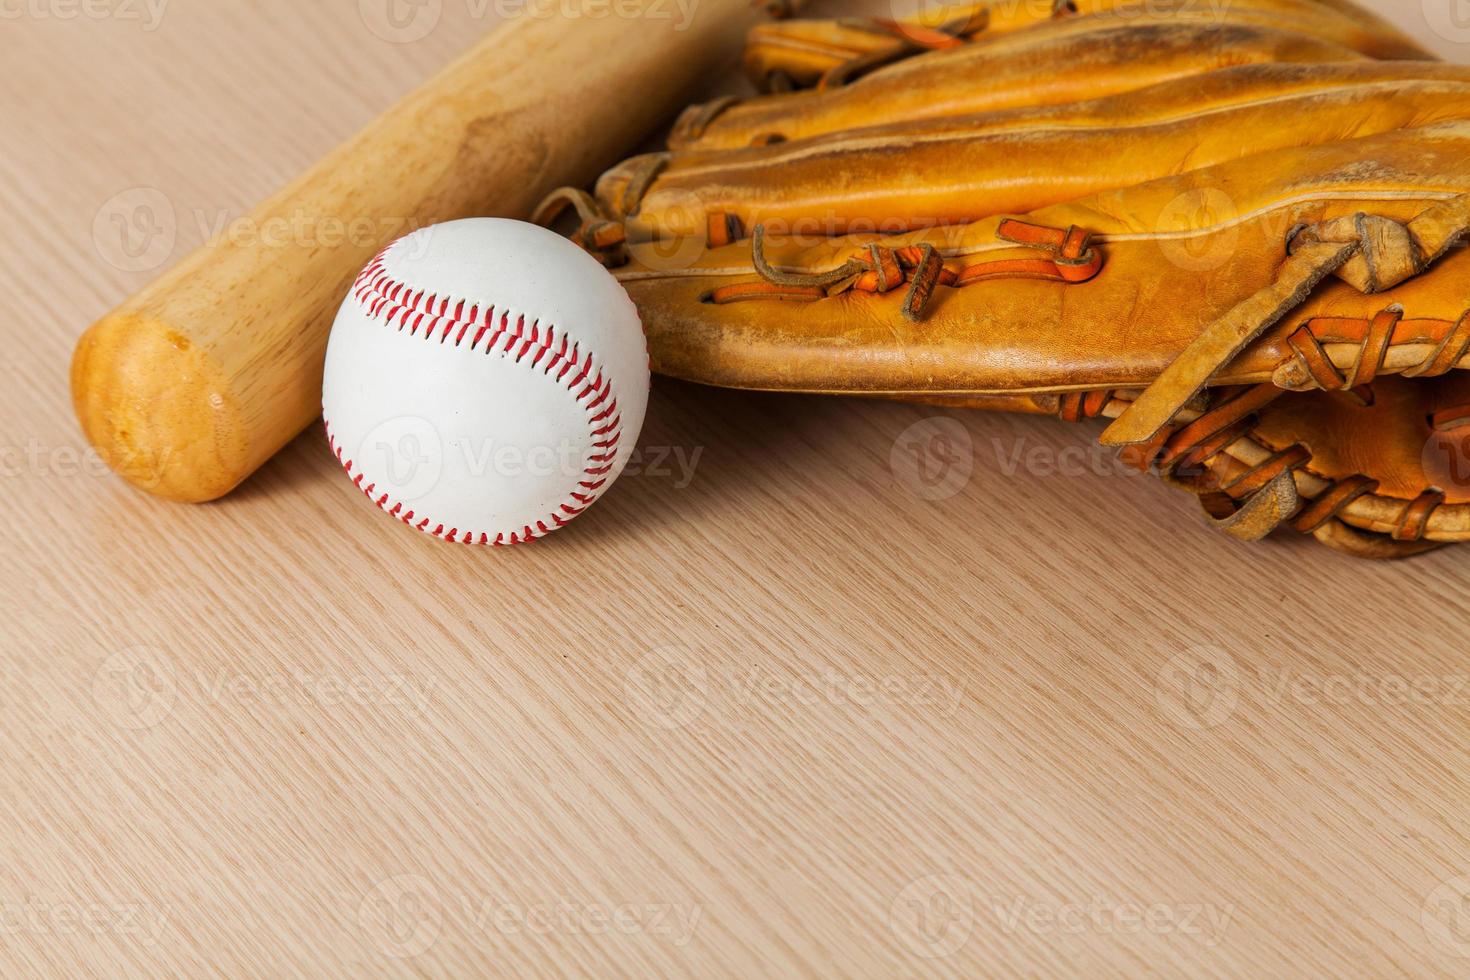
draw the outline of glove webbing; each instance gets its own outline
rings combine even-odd
[[[1340,221],[1294,230],[1287,241],[1289,254],[1275,282],[1229,311],[1204,330],[1100,437],[1103,445],[1122,446],[1149,443],[1210,380],[1254,340],[1304,302],[1312,291],[1330,275],[1338,274],[1368,294],[1383,291],[1423,272],[1470,232],[1470,195],[1463,195],[1435,205],[1406,225],[1359,213],[1346,223]],[[1423,376],[1446,364],[1456,363],[1470,346],[1470,330],[1450,330],[1437,353],[1408,376]],[[1399,229],[1400,234],[1384,234],[1385,225]],[[1352,227],[1355,233],[1344,241],[1343,230]]]
[[[1327,487],[1305,501],[1297,486],[1295,471],[1311,463],[1311,452],[1301,444],[1290,445],[1249,466],[1241,462],[1217,469],[1213,463],[1240,439],[1251,440],[1256,423],[1254,415],[1287,392],[1270,382],[1230,389],[1216,389],[1216,404],[1203,410],[1192,408],[1182,413],[1187,418],[1176,430],[1161,432],[1151,443],[1124,447],[1119,458],[1143,472],[1155,468],[1164,482],[1196,494],[1212,525],[1240,540],[1260,540],[1284,524],[1344,551],[1371,559],[1405,558],[1438,547],[1440,543],[1426,538],[1432,518],[1447,499],[1443,491],[1430,486],[1412,500],[1405,501],[1396,523],[1387,537],[1359,532],[1340,518],[1358,499],[1378,493],[1380,482],[1362,474],[1328,482]],[[1130,403],[1126,392],[1092,391],[1068,393],[1061,398],[1061,418],[1072,421],[1126,413]],[[1448,432],[1470,423],[1470,405],[1435,412],[1429,421],[1433,432]],[[1371,404],[1371,389],[1362,392]]]

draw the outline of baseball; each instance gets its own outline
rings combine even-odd
[[[322,409],[329,443],[352,482],[384,512],[430,535],[459,544],[510,545],[536,539],[572,521],[606,492],[626,465],[641,432],[650,386],[648,353],[638,314],[624,290],[596,260],[556,233],[523,222],[479,217],[421,229],[392,244],[359,275],[335,319],[326,355]]]

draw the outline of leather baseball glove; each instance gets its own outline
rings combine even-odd
[[[943,25],[892,22],[776,23],[755,33],[747,64],[774,94],[691,107],[675,127],[668,151],[634,158],[603,175],[594,195],[567,189],[548,198],[539,218],[549,224],[576,212],[575,238],[612,268],[642,311],[656,371],[709,384],[757,389],[863,395],[1111,421],[1101,441],[1200,497],[1212,522],[1246,540],[1287,525],[1356,556],[1399,557],[1470,537],[1470,401],[1470,351],[1470,254],[1458,247],[1470,228],[1470,69],[1441,63],[1344,0],[1236,0],[1204,17],[1196,0],[1152,0],[1142,12],[1123,0],[963,8]]]

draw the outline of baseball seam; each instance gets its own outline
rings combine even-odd
[[[381,493],[337,442],[329,419],[324,417],[330,448],[356,486],[384,512],[421,531],[453,543],[499,546],[523,544],[541,537],[578,516],[598,498],[608,483],[622,435],[621,416],[611,380],[595,362],[594,356],[563,330],[522,314],[460,298],[418,290],[392,277],[386,263],[394,246],[390,245],[365,268],[352,287],[351,294],[370,319],[431,341],[463,347],[468,337],[468,351],[496,355],[549,377],[567,389],[586,412],[591,447],[585,466],[569,495],[545,517],[510,533],[464,530],[422,515],[387,493]]]

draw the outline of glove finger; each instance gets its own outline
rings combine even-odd
[[[1298,445],[1309,450],[1311,461],[1301,481],[1308,499],[1322,502],[1299,515],[1297,529],[1313,534],[1331,520],[1344,520],[1360,530],[1387,535],[1401,541],[1470,539],[1470,428],[1464,424],[1470,415],[1470,374],[1460,372],[1423,381],[1390,376],[1377,380],[1364,398],[1288,393],[1260,412],[1250,438],[1264,450],[1276,455]],[[1237,464],[1251,465],[1244,446],[1231,454]]]
[[[993,36],[1051,18],[1050,8],[1025,17],[1020,5],[1009,6],[996,14],[985,2],[941,7],[936,17],[918,16],[900,21],[872,18],[780,20],[751,28],[743,55],[746,74],[761,91],[778,91],[816,85],[826,74],[844,65],[868,61],[886,61],[903,52],[957,44],[977,36]]]
[[[1129,24],[1058,36],[1027,33],[1006,38],[1003,42],[969,46],[908,60],[845,87],[737,102],[726,100],[690,108],[680,118],[669,140],[671,149],[731,149],[780,140],[796,140],[852,128],[1094,99],[1237,65],[1270,62],[1318,63],[1355,61],[1366,57],[1340,44],[1303,34],[1248,25],[1209,23]]]
[[[1154,0],[1142,7],[1134,0],[1039,0],[1031,3],[968,4],[940,6],[908,19],[789,20],[757,26],[751,33],[745,60],[747,74],[758,87],[767,91],[848,81],[866,68],[888,64],[911,54],[954,43],[987,42],[1017,34],[1048,32],[1057,34],[1098,29],[1110,21],[1136,24],[1148,22],[1248,23],[1317,36],[1376,58],[1425,59],[1433,56],[1386,22],[1344,0],[1233,0],[1226,9],[1192,0]]]
[[[1285,148],[1344,140],[1470,118],[1470,68],[1369,62],[1303,72],[1298,66],[1247,66],[1081,104],[919,122],[905,126],[855,131],[794,143],[709,154],[673,156],[643,194],[626,228],[630,241],[707,237],[712,214],[736,238],[762,224],[773,234],[811,238],[863,232],[894,233],[1035,210],[1104,191]],[[626,205],[630,176],[644,160],[614,172],[599,185],[599,195]],[[1448,80],[1405,80],[1416,67]]]
[[[1026,215],[1022,225],[1001,217],[896,236],[860,235],[817,241],[776,238],[762,244],[775,280],[757,273],[748,245],[676,254],[664,242],[633,247],[634,262],[616,272],[642,311],[656,371],[704,383],[765,389],[923,394],[1012,395],[1131,388],[1147,385],[1197,337],[1202,327],[1273,282],[1294,228],[1364,212],[1407,223],[1434,204],[1470,189],[1470,124],[1455,123],[1330,144],[1293,148],[1116,190]],[[1430,362],[1446,368],[1444,350],[1470,304],[1470,254],[1461,250],[1424,274],[1373,297],[1336,279],[1318,288],[1297,313],[1263,336],[1213,379],[1214,384],[1315,384],[1318,376],[1289,367],[1311,353],[1311,338],[1340,374],[1352,371],[1373,319],[1392,304],[1405,308],[1404,323],[1381,352],[1384,374]],[[916,323],[903,315],[919,270],[914,255],[926,245],[936,249],[943,268],[926,312]],[[1089,278],[1069,267],[1062,242],[1073,227],[1094,233],[1069,259],[1100,251],[1104,265]],[[880,273],[872,246],[902,257],[897,274]],[[802,286],[800,277],[845,270],[842,279]],[[1311,336],[1293,338],[1304,324]]]
[[[1230,533],[1253,541],[1285,525],[1354,556],[1379,559],[1405,558],[1447,543],[1470,540],[1470,384],[1470,374],[1461,373],[1427,380],[1386,377],[1355,393],[1289,393],[1264,386],[1218,391],[1183,431],[1159,447],[1152,458],[1135,458],[1135,463],[1155,465],[1171,484],[1198,494],[1213,523]],[[1181,446],[1172,444],[1192,429],[1200,441]]]

